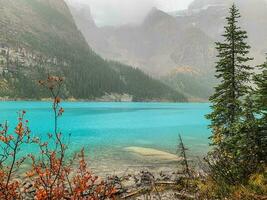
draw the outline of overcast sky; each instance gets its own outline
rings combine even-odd
[[[130,23],[137,23],[141,21],[151,9],[151,8],[156,7],[161,10],[170,12],[171,11],[186,9],[193,0],[65,0],[76,6],[81,6],[79,5],[85,4],[89,5],[91,9],[91,12],[97,25],[101,26],[106,25],[120,25]]]

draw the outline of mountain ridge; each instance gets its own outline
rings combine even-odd
[[[0,96],[8,96],[11,98],[44,98],[48,95],[37,84],[37,80],[45,78],[49,74],[53,74],[65,77],[67,81],[62,91],[65,98],[87,99],[92,99],[100,98],[107,94],[128,94],[132,96],[135,101],[139,101],[168,99],[170,101],[186,101],[185,97],[168,86],[156,80],[129,66],[123,65],[125,69],[130,69],[125,72],[122,70],[114,70],[114,66],[120,68],[120,64],[111,64],[95,53],[88,45],[82,34],[78,29],[68,7],[63,0],[22,0],[18,1],[0,0],[0,6],[1,10],[0,17],[1,28],[0,45],[1,50],[0,59],[0,84],[5,83],[7,89],[0,91]],[[145,93],[141,94],[131,87],[140,87],[140,85],[144,87]],[[137,83],[134,83],[130,76],[135,76],[139,79]]]

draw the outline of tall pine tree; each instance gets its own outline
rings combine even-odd
[[[248,143],[247,139],[248,134],[243,134],[242,130],[251,130],[253,123],[253,116],[248,114],[252,111],[245,109],[249,102],[245,100],[251,91],[251,87],[249,85],[252,75],[252,68],[247,64],[252,58],[248,57],[250,46],[246,43],[247,33],[238,26],[238,19],[241,17],[239,12],[234,3],[230,10],[230,14],[227,18],[227,25],[225,26],[224,41],[216,43],[216,48],[218,52],[218,59],[216,67],[216,76],[220,81],[219,85],[215,88],[215,94],[210,98],[212,105],[212,113],[206,116],[212,121],[210,127],[213,133],[211,139],[214,146],[213,150],[209,154],[207,160],[216,179],[221,182],[222,181],[228,184],[236,184],[245,179],[251,172],[247,168],[245,163],[252,163],[251,159],[245,155],[246,153],[244,149]],[[249,126],[243,126],[245,121],[250,121]]]
[[[247,35],[246,31],[243,31],[238,25],[238,19],[241,17],[239,11],[234,4],[230,9],[230,16],[226,18],[227,22],[223,36],[225,38],[224,42],[216,42],[216,48],[218,52],[218,60],[216,68],[216,76],[221,82],[215,89],[215,94],[210,99],[212,105],[211,107],[213,112],[206,117],[211,120],[211,127],[213,130],[213,137],[215,144],[218,139],[232,135],[230,130],[235,123],[238,122],[242,114],[241,104],[241,99],[247,94],[250,89],[248,85],[252,74],[249,70],[253,69],[246,63],[253,59],[247,56],[251,47],[246,43]],[[218,132],[223,135],[218,138]]]

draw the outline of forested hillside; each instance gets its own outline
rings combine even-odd
[[[155,99],[159,100],[184,101],[184,96],[178,93],[156,80],[150,78],[141,72],[129,67],[129,70],[122,74],[110,67],[110,63],[103,59],[90,49],[82,35],[77,29],[68,8],[63,0],[22,0],[18,1],[0,0],[0,79],[1,89],[0,93],[2,97],[17,98],[38,98],[47,97],[46,93],[36,86],[38,80],[49,74],[63,76],[66,80],[66,84],[63,89],[65,97],[72,97],[80,99],[94,99],[101,96],[114,93],[131,95],[136,100],[151,100]],[[133,85],[138,88],[143,87],[145,92],[141,94],[137,90],[132,88]],[[132,79],[140,80],[133,84]],[[148,83],[145,85],[141,84],[144,82]],[[118,64],[112,63],[113,66]]]

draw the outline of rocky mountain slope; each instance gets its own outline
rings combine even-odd
[[[214,63],[216,60],[216,51],[214,47],[214,42],[220,40],[228,10],[233,0],[195,0],[187,10],[170,13],[165,13],[156,9],[152,9],[143,22],[138,25],[126,25],[119,27],[97,27],[90,13],[90,8],[85,6],[81,10],[73,5],[69,5],[75,20],[87,41],[97,53],[108,59],[112,59],[135,66],[147,73],[155,77],[162,77],[163,81],[180,91],[187,93],[188,97],[197,98],[203,98],[207,99],[216,80],[213,79],[214,71]],[[243,17],[241,23],[242,27],[249,31],[249,43],[252,47],[252,54],[255,58],[253,64],[257,64],[262,62],[264,58],[264,53],[267,49],[267,4],[265,0],[236,0],[235,3],[239,6]],[[192,79],[199,84],[194,86],[197,91],[206,91],[200,95],[192,91]],[[182,83],[183,87],[180,87]]]
[[[66,78],[66,83],[63,92],[65,97],[72,97],[82,99],[94,99],[111,94],[127,94],[136,101],[153,100],[184,101],[185,97],[168,86],[146,75],[140,71],[125,65],[123,69],[121,69],[122,64],[106,61],[99,56],[89,47],[80,31],[78,29],[68,7],[63,0],[22,0],[16,1],[4,0],[0,0],[0,84],[3,85],[0,95],[18,98],[39,98],[48,96],[36,84],[38,79],[42,79],[49,74],[56,74]],[[142,86],[145,92],[141,94],[138,90]]]
[[[212,47],[213,41],[198,28],[180,23],[174,17],[155,8],[151,10],[141,25],[127,25],[119,27],[103,27],[99,28],[94,24],[91,16],[89,7],[84,6],[82,9],[78,9],[71,7],[72,12],[79,28],[85,36],[85,37],[94,50],[106,58],[111,58],[137,67],[152,75],[157,76],[165,75],[176,67],[178,63],[181,65],[192,65],[197,63],[199,56],[203,56],[202,53],[196,54],[189,58],[188,52],[195,48],[201,50],[208,47]],[[189,38],[193,40],[191,43],[188,43]],[[206,54],[213,53],[204,51]],[[204,47],[201,46],[205,43]]]

